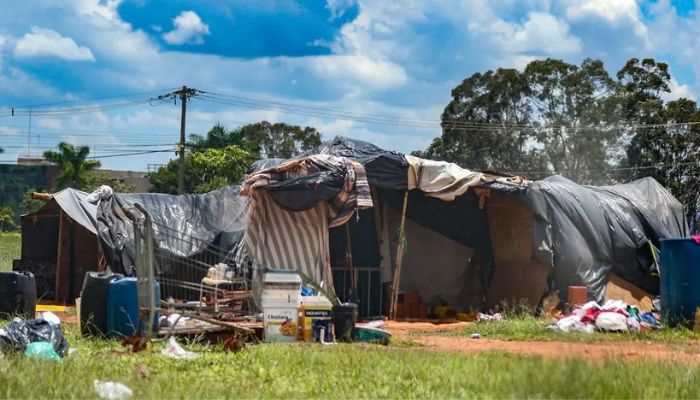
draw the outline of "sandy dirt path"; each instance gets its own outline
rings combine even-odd
[[[428,332],[441,332],[460,329],[471,324],[467,323],[457,323],[436,325],[429,323],[409,323],[388,321],[385,327],[394,337],[411,340],[420,343],[426,350],[459,352],[468,353],[498,351],[526,355],[530,355],[551,358],[572,358],[579,357],[596,361],[602,361],[613,359],[630,361],[651,359],[674,362],[700,363],[700,343],[696,342],[676,343],[656,343],[640,341],[602,342],[591,343],[550,341],[516,341],[489,339],[485,338],[473,339],[466,337],[445,336],[436,334],[432,334]],[[421,335],[410,335],[412,332],[421,332]]]

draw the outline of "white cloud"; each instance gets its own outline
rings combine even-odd
[[[633,0],[569,0],[569,4],[565,12],[566,18],[571,21],[582,21],[592,18],[602,20],[606,24],[618,27],[630,25],[634,34],[638,37],[646,41],[648,34],[648,30],[643,20],[637,1]]]
[[[376,88],[385,89],[403,85],[407,82],[408,78],[405,72],[401,66],[382,60],[375,60],[363,55],[332,55],[334,56],[316,57],[309,57],[302,61],[310,61],[309,65],[312,71],[319,76],[332,81],[338,82],[344,85],[349,84],[353,86],[356,84],[361,84],[368,85],[372,88]]]
[[[570,34],[569,27],[567,22],[550,14],[542,12],[532,12],[528,14],[528,19],[520,26],[509,26],[506,30],[503,40],[503,45],[515,52],[522,53],[541,53],[558,56],[576,54],[581,51],[582,44],[580,39]]]
[[[664,101],[669,101],[676,100],[682,98],[686,98],[695,101],[696,99],[695,95],[694,95],[690,86],[686,84],[680,84],[675,78],[671,78],[669,85],[670,91],[669,93],[663,93],[662,97]]]
[[[15,57],[20,58],[49,57],[56,57],[64,60],[73,61],[95,61],[95,57],[89,48],[80,46],[71,38],[62,36],[57,32],[50,29],[46,29],[35,26],[31,28],[31,32],[26,34],[17,41],[14,52]]]
[[[328,19],[330,21],[332,21],[343,16],[349,7],[351,7],[356,2],[353,0],[326,0],[326,4],[325,8],[329,11],[330,15]]]
[[[192,44],[204,44],[204,36],[211,34],[210,33],[209,26],[203,22],[199,16],[193,11],[182,11],[177,17],[173,19],[174,30],[170,31],[163,35],[164,40],[168,43],[173,45]]]

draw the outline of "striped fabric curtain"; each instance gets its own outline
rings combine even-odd
[[[320,202],[314,207],[305,211],[290,212],[278,207],[267,192],[263,190],[258,190],[253,193],[249,213],[248,225],[244,239],[247,251],[256,271],[261,271],[266,268],[275,269],[290,269],[298,271],[303,279],[332,292],[333,286],[330,264],[328,229],[328,203]]]

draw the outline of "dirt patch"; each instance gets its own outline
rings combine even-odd
[[[629,361],[639,359],[654,359],[666,361],[679,361],[691,363],[700,363],[700,351],[688,345],[652,344],[644,342],[579,343],[547,341],[512,341],[439,336],[420,336],[411,338],[429,349],[441,351],[476,352],[501,351],[525,355],[534,355],[549,358],[573,358],[580,357],[596,361],[600,361],[608,359],[617,359]]]
[[[433,335],[424,333],[454,330],[470,325],[470,323],[435,324],[429,323],[407,323],[388,321],[384,327],[391,332],[394,337],[401,339],[409,339],[424,346],[424,350],[445,351],[469,353],[498,351],[524,355],[540,356],[547,358],[583,358],[594,361],[603,361],[612,359],[628,361],[650,359],[673,362],[695,363],[700,364],[700,347],[697,342],[679,343],[655,343],[636,341],[604,342],[590,343],[547,341],[517,341],[486,339],[473,339],[466,337],[443,336]],[[410,336],[410,332],[422,332],[421,335]]]

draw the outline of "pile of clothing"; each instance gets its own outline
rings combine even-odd
[[[563,316],[554,324],[546,328],[564,332],[576,332],[593,333],[597,330],[609,332],[637,332],[662,328],[659,314],[655,312],[640,312],[636,306],[629,305],[619,300],[609,300],[603,305],[592,301],[580,306],[575,306],[571,314]]]
[[[373,207],[372,198],[365,168],[361,163],[348,158],[324,154],[317,154],[284,161],[278,165],[256,170],[247,175],[244,180],[241,190],[242,195],[251,196],[257,188],[270,187],[281,184],[285,181],[298,180],[303,183],[305,178],[314,178],[304,184],[317,188],[324,179],[320,174],[331,173],[343,178],[343,182],[338,194],[329,200],[328,214],[330,227],[336,227],[345,224],[357,209],[364,209]],[[289,208],[287,204],[277,204],[289,211],[299,211],[310,208],[313,204],[306,204],[301,208]]]

